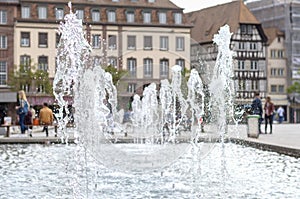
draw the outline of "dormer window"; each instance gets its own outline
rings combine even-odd
[[[38,7],[38,18],[41,19],[47,19],[47,7],[41,6],[42,7]]]
[[[151,23],[151,12],[149,11],[144,11],[143,14],[143,22],[146,23]]]
[[[23,19],[27,18],[25,19],[30,18],[30,7],[28,6],[22,6],[21,11],[21,16]]]
[[[116,14],[114,10],[109,10],[107,14],[108,16],[108,22],[116,22]]]
[[[55,13],[57,21],[58,20],[59,20],[63,19],[64,15],[64,9],[62,8],[56,8]]]
[[[182,24],[182,14],[180,13],[174,13],[174,20],[175,24]]]
[[[128,23],[133,23],[135,20],[134,11],[127,11],[126,14],[126,18]]]
[[[92,10],[92,21],[95,22],[99,22],[100,20],[100,11],[98,10]]]
[[[83,20],[84,18],[84,10],[77,10],[76,13],[77,14],[77,18]]]
[[[167,16],[165,12],[159,12],[159,23],[162,24],[166,24],[167,20]]]

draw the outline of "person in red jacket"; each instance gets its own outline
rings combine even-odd
[[[271,98],[268,96],[266,99],[265,106],[264,104],[265,118],[265,134],[267,134],[267,127],[269,122],[270,126],[270,134],[272,134],[272,130],[273,118],[273,114],[275,109],[274,106],[273,102],[271,102]]]

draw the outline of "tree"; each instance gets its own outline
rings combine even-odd
[[[294,84],[287,88],[287,91],[289,94],[294,93],[299,93],[300,95],[300,83],[299,82],[295,82]]]
[[[8,83],[13,91],[22,90],[33,90],[37,89],[38,90],[42,88],[44,93],[48,94],[52,94],[52,86],[51,82],[49,78],[49,75],[47,71],[39,70],[34,71],[35,67],[35,66],[20,65],[19,67],[15,65],[15,70],[9,74],[9,81]],[[35,86],[35,88],[32,87]]]
[[[118,82],[127,72],[127,71],[122,69],[118,70],[118,69],[111,65],[107,66],[104,70],[106,71],[104,72],[109,72],[112,76],[114,86],[115,84],[116,86]]]

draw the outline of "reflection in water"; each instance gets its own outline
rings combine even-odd
[[[299,182],[300,170],[299,159],[264,151],[232,144],[225,144],[225,173],[222,167],[223,150],[221,144],[217,144],[213,151],[204,158],[197,164],[192,152],[189,152],[169,167],[150,173],[127,173],[111,170],[98,164],[87,153],[87,170],[74,174],[73,170],[78,166],[74,160],[75,145],[51,145],[47,146],[37,145],[0,145],[0,174],[1,178],[0,185],[0,198],[13,198],[17,199],[30,198],[65,198],[74,198],[72,187],[75,178],[79,184],[77,192],[84,198],[148,198],[263,198],[300,198],[300,191]],[[194,177],[195,169],[199,175]]]

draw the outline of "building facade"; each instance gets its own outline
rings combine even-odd
[[[266,53],[266,46],[267,38],[259,22],[243,3],[241,0],[220,5],[193,12],[187,14],[190,23],[194,25],[191,32],[191,36],[195,44],[199,44],[203,47],[200,48],[196,45],[192,45],[191,54],[191,63],[192,67],[197,68],[205,83],[209,83],[217,53],[217,47],[212,41],[214,34],[217,34],[219,29],[226,24],[228,24],[232,33],[230,48],[235,54],[234,61],[234,77],[236,93],[236,104],[249,104],[253,99],[255,92],[260,92],[260,97],[265,98],[267,93],[267,76]]]
[[[288,85],[288,70],[286,54],[285,49],[285,40],[284,33],[276,28],[265,28],[264,31],[268,37],[267,58],[267,77],[268,81],[267,92],[274,104],[276,109],[280,106],[284,108],[285,112],[285,121],[289,122],[290,117],[288,117],[290,113],[289,106],[286,89]]]
[[[120,69],[127,70],[127,74],[122,79],[118,86],[118,91],[120,96],[127,100],[135,93],[141,94],[143,87],[151,82],[156,82],[158,86],[161,79],[170,78],[171,74],[170,70],[173,65],[177,64],[187,68],[190,68],[190,30],[191,26],[187,24],[186,20],[183,14],[183,9],[178,7],[170,1],[150,0],[76,0],[72,2],[72,10],[83,23],[83,27],[86,34],[86,38],[93,49],[92,56],[95,64],[104,67],[110,65]],[[10,71],[14,66],[20,66],[31,67],[34,71],[39,70],[48,72],[50,79],[53,79],[56,71],[56,50],[59,39],[57,31],[60,22],[64,21],[64,16],[70,12],[70,7],[62,0],[58,0],[54,2],[51,0],[21,0],[15,2],[13,8],[16,12],[13,16],[10,30],[8,31],[13,41],[11,49],[11,54],[13,62],[7,65]],[[43,82],[33,79],[33,83],[22,87],[27,93],[29,100],[33,105],[42,104],[43,100],[51,104],[55,101],[52,96],[45,95]]]
[[[18,0],[0,0],[0,96],[1,94],[0,101],[0,123],[3,116],[8,114],[12,114],[12,109],[13,111],[17,101],[16,95],[17,96],[15,92],[11,92],[10,88],[7,83],[9,78],[9,74],[14,70],[14,58],[13,60],[14,52],[14,19],[17,14],[17,10]]]
[[[262,24],[263,27],[266,28],[276,27],[285,34],[285,53],[287,64],[287,86],[291,85],[295,82],[300,82],[300,14],[300,0],[260,0],[258,1],[246,1],[246,5],[250,10]],[[287,96],[289,101],[290,107],[290,113],[289,117],[291,122],[300,122],[300,95],[296,93],[292,93]]]

